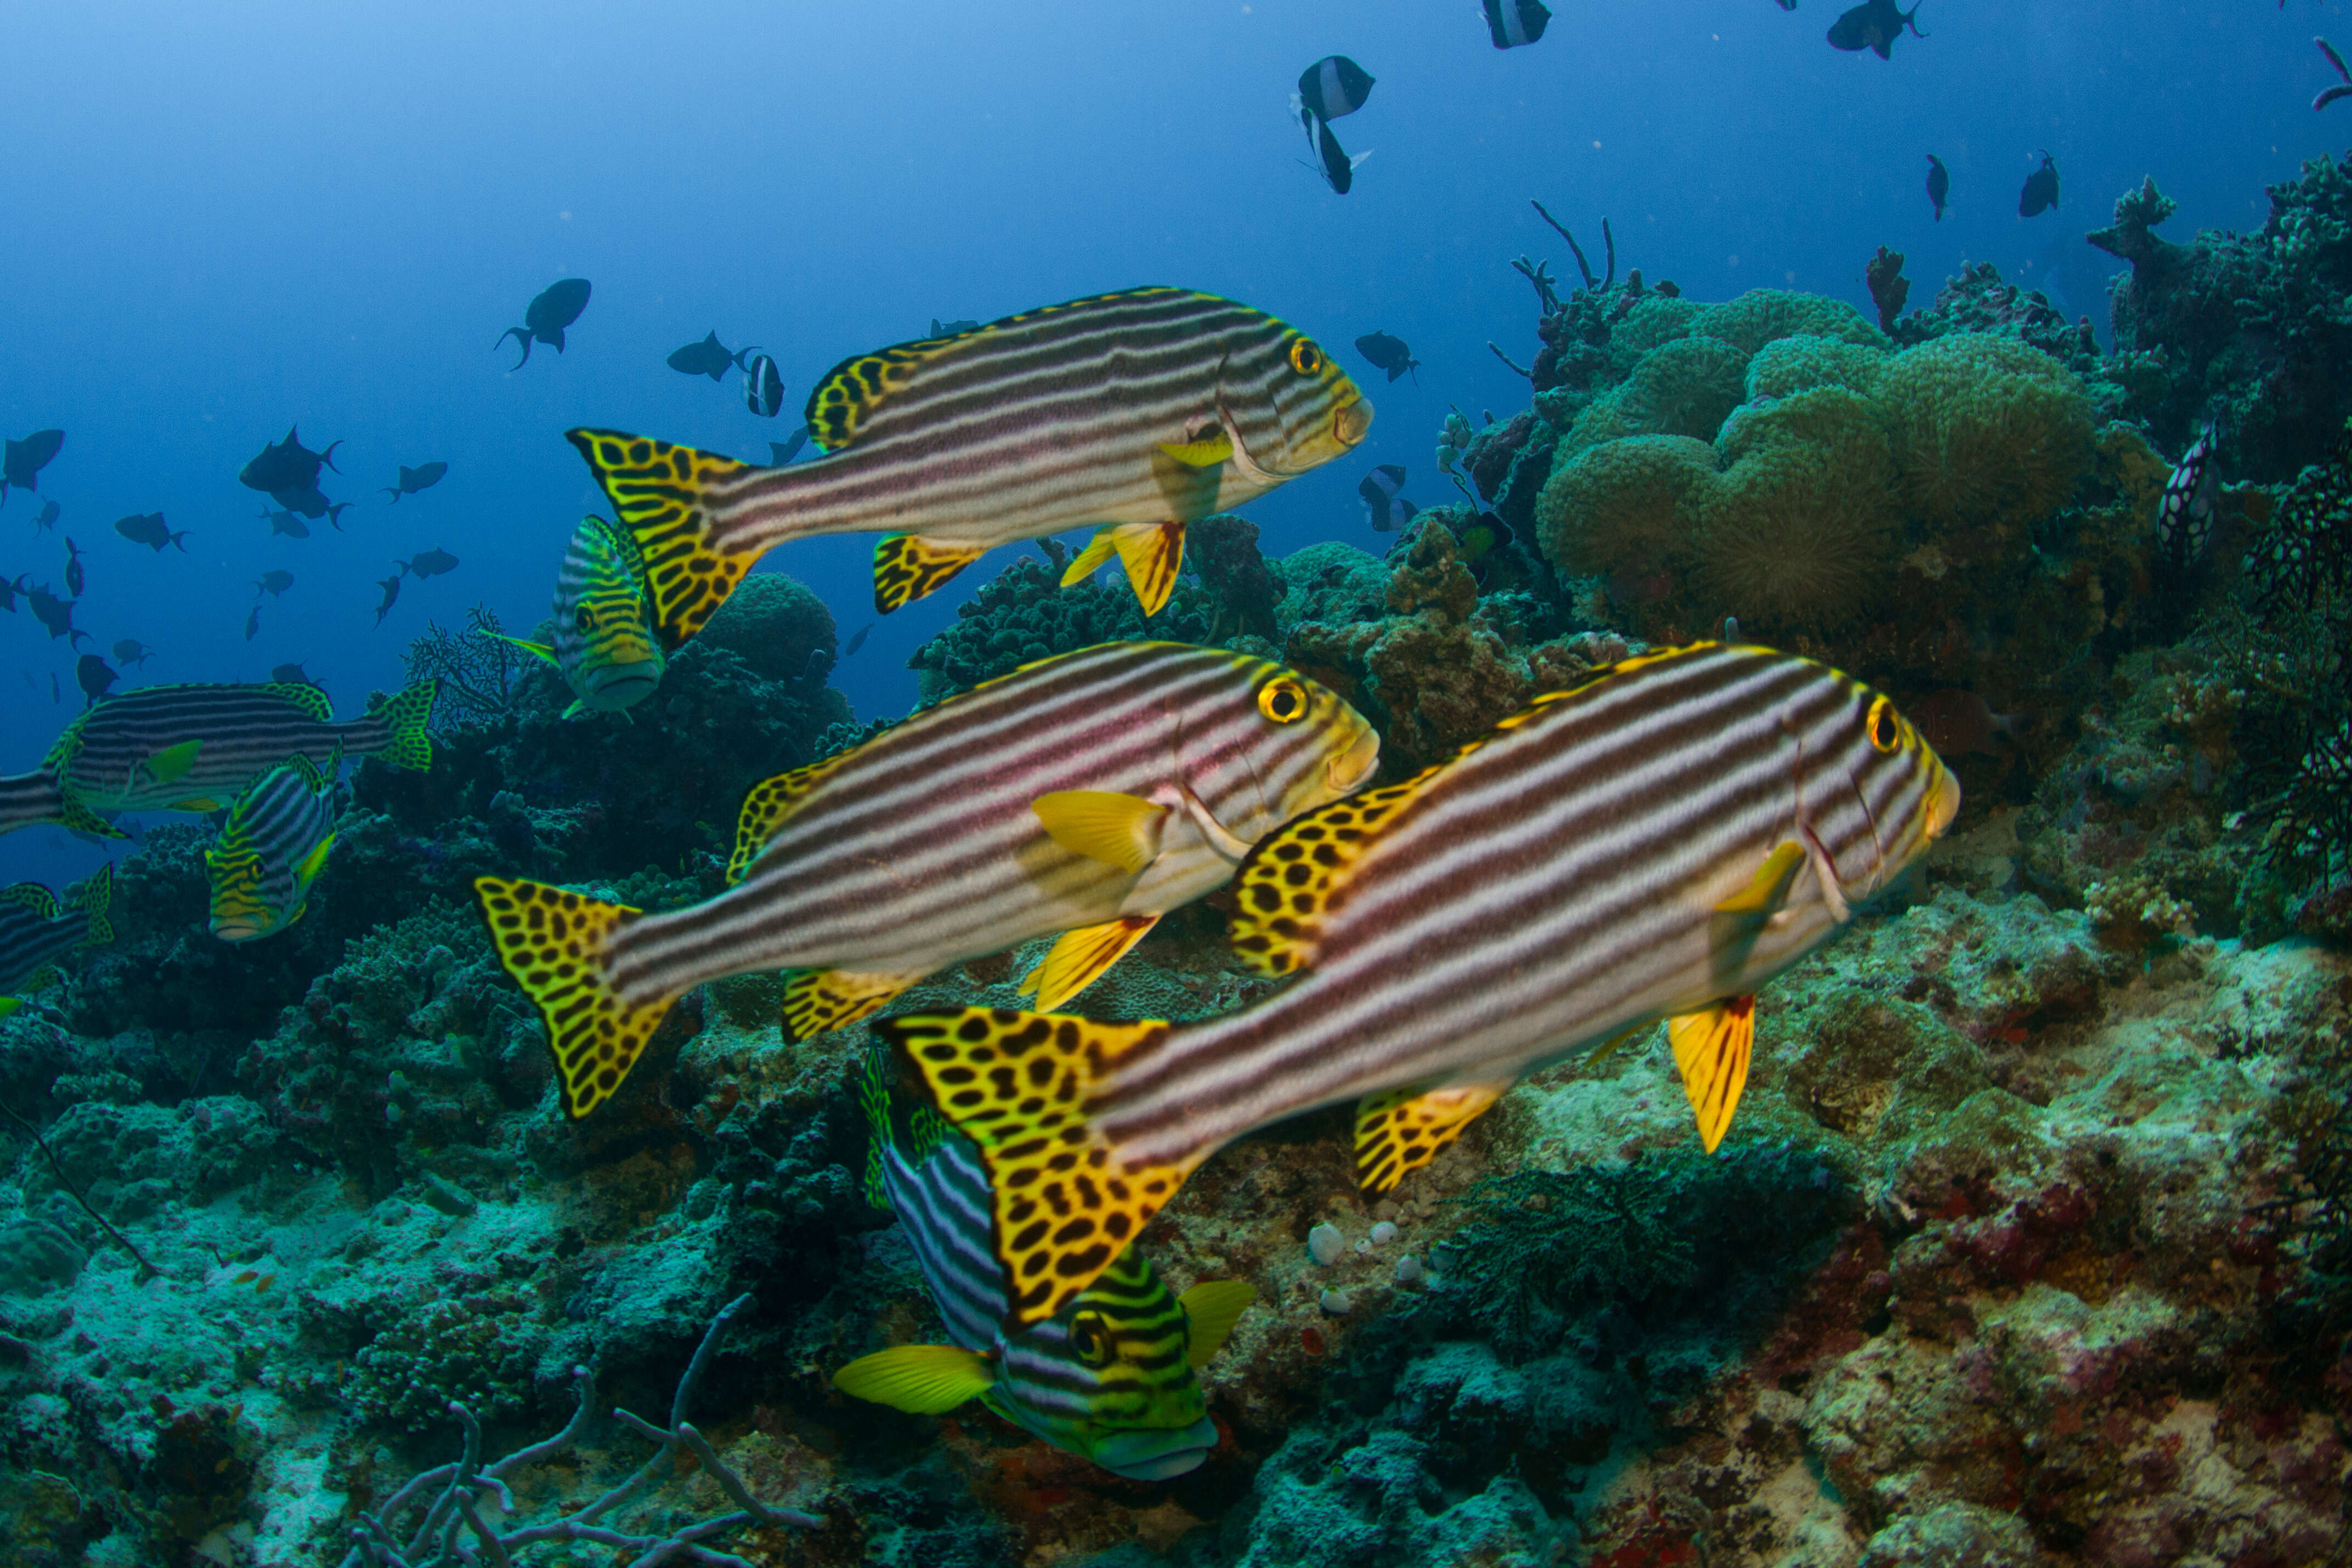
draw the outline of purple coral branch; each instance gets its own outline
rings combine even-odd
[[[1531,371],[1516,363],[1493,341],[1489,340],[1487,345],[1496,357],[1516,372],[1532,382],[1533,378]]]
[[[1606,216],[1601,221],[1606,250],[1606,274],[1600,287],[1604,291],[1613,284],[1615,263],[1613,238]],[[1588,282],[1590,277],[1588,268]]]
[[[2352,70],[2348,70],[2341,56],[2325,37],[2315,37],[2314,42],[2343,81],[2326,88],[2315,97],[2312,107],[2315,112],[2338,99],[2352,95]]]
[[[1578,263],[1588,289],[1600,287],[1600,281],[1591,270],[1588,260],[1570,233],[1551,215],[1540,203],[1531,199],[1531,204],[1547,223],[1558,232],[1569,246]]]

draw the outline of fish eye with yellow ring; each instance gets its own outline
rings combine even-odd
[[[1874,747],[1882,753],[1893,753],[1902,745],[1907,727],[1895,710],[1892,700],[1882,695],[1875,698],[1867,716],[1866,727],[1869,737]]]
[[[1308,705],[1305,691],[1297,682],[1287,677],[1278,677],[1263,686],[1257,695],[1257,706],[1266,718],[1277,724],[1294,723],[1306,714]]]
[[[1302,339],[1294,344],[1290,350],[1289,360],[1295,371],[1303,375],[1315,375],[1322,370],[1325,361],[1321,351],[1311,342]]]
[[[1113,1347],[1107,1322],[1098,1312],[1080,1312],[1073,1320],[1069,1333],[1070,1343],[1083,1364],[1098,1368],[1110,1361]]]

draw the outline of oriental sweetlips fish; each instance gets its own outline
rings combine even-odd
[[[1758,647],[1702,643],[1627,660],[1536,703],[1455,757],[1410,780],[1311,811],[1260,843],[1239,876],[1233,942],[1244,963],[1292,985],[1244,1010],[1193,1024],[1120,1023],[987,1009],[886,1019],[875,1031],[908,1051],[949,1119],[981,1145],[994,1194],[996,1253],[1013,1279],[1016,1322],[1050,1318],[1108,1264],[1213,1151],[1249,1131],[1321,1105],[1355,1101],[1359,1179],[1380,1191],[1429,1159],[1528,1070],[1664,1019],[1705,1147],[1721,1140],[1747,1076],[1757,987],[1823,940],[1948,827],[1958,806],[1958,782],[1888,699],[1825,665]]]
[[[1156,287],[1089,298],[1007,318],[963,336],[899,345],[843,361],[811,393],[805,418],[826,456],[788,467],[755,466],[706,452],[604,429],[570,432],[643,555],[663,643],[673,650],[703,626],[761,555],[784,541],[840,533],[885,531],[875,555],[875,604],[884,614],[933,591],[992,547],[1093,525],[1099,532],[1064,573],[1065,585],[1082,581],[1117,553],[1148,615],[1164,605],[1181,567],[1186,524],[1246,502],[1352,449],[1368,433],[1372,411],[1356,386],[1314,342],[1280,321],[1233,300]]]
[[[1052,1318],[1017,1332],[1004,1332],[1011,1291],[989,1243],[992,1223],[987,1177],[975,1146],[924,1105],[907,1114],[889,1092],[886,1057],[871,1059],[858,1091],[872,1129],[865,1179],[869,1202],[898,1214],[951,1344],[901,1344],[841,1366],[832,1380],[847,1394],[913,1413],[942,1414],[973,1399],[1054,1446],[1132,1479],[1164,1479],[1196,1469],[1219,1441],[1194,1371],[1213,1359],[1255,1291],[1241,1281],[1203,1281],[1177,1297],[1131,1245],[1097,1281]]]
[[[233,944],[266,937],[290,926],[305,911],[308,893],[322,870],[334,842],[336,779],[341,764],[340,753],[331,754],[323,770],[299,754],[264,772],[236,801],[215,845],[205,852],[210,887],[210,930],[214,936]]]
[[[572,537],[561,568],[553,606],[553,646],[511,638],[503,639],[557,668],[576,697],[562,716],[568,719],[591,712],[623,712],[653,692],[665,673],[666,654],[649,627],[650,605],[635,547],[626,535],[599,517],[586,517]]]
[[[534,341],[551,345],[561,354],[565,347],[565,330],[583,311],[592,293],[592,284],[585,278],[561,279],[533,298],[526,310],[524,325],[509,329],[494,344],[494,352],[510,338],[519,340],[522,356],[513,369],[520,370],[528,362]]]
[[[0,832],[45,821],[114,838],[121,836],[100,813],[162,810],[206,814],[222,810],[265,771],[294,756],[380,756],[394,767],[421,771],[431,767],[431,745],[426,727],[437,686],[428,680],[409,687],[361,717],[337,723],[326,695],[314,686],[282,683],[163,685],[110,696],[69,725],[35,773],[0,779]]]
[[[56,962],[75,950],[112,941],[114,934],[108,917],[112,879],[112,866],[102,864],[96,873],[70,893],[62,905],[47,887],[28,882],[0,889],[0,1018],[24,1005],[19,992],[37,990],[57,978]]]
[[[1068,998],[1099,977],[1167,912],[1222,886],[1255,842],[1299,812],[1344,795],[1369,779],[1378,759],[1378,736],[1347,703],[1275,664],[1214,648],[1125,642],[1043,660],[926,709],[860,747],[758,785],[744,801],[727,891],[700,904],[653,915],[538,883],[484,876],[474,884],[501,962],[542,1011],[566,1113],[583,1117],[614,1092],[678,995],[721,976],[788,968],[782,1024],[795,1040],[849,1025],[932,971],[1046,935],[1063,934],[1024,985],[1042,998]]]

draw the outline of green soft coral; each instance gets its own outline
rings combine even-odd
[[[1937,529],[1985,526],[2017,528],[2046,517],[2068,498],[2090,455],[2093,410],[2079,378],[2041,351],[2016,340],[1988,333],[1956,333],[1919,345],[1894,358],[1878,380],[1877,402],[1890,436],[1905,507],[1921,523]]]
[[[1885,591],[1901,529],[1888,441],[1867,398],[1833,384],[1743,408],[1725,427],[1716,447],[1724,468],[1696,523],[1702,582],[1714,601],[1761,629],[1819,628],[1847,621],[1872,609]]]
[[[1694,336],[1671,340],[1644,354],[1623,382],[1582,411],[1562,441],[1572,450],[1638,435],[1670,435],[1711,441],[1726,417],[1743,401],[1748,352],[1716,337]]]
[[[1547,557],[1563,572],[1616,577],[1648,574],[1686,564],[1690,541],[1689,521],[1717,486],[1714,450],[1707,443],[1685,436],[1648,435],[1607,442],[1570,455],[1558,463],[1537,504],[1536,517],[1540,545]]]

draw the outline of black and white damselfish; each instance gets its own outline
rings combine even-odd
[[[1540,39],[1551,18],[1551,12],[1538,0],[1483,0],[1483,7],[1493,47],[1498,50],[1532,44]]]
[[[1827,937],[1949,826],[1958,807],[1958,781],[1886,697],[1827,666],[1752,645],[1697,644],[1627,660],[1529,706],[1447,763],[1305,815],[1260,844],[1239,875],[1234,949],[1261,974],[1297,977],[1256,1006],[1195,1024],[1128,1023],[986,1009],[887,1019],[875,1031],[910,1054],[948,1119],[980,1145],[995,1197],[995,1247],[1013,1282],[1016,1322],[1048,1318],[1109,1262],[1211,1153],[1253,1130],[1322,1105],[1355,1102],[1359,1178],[1378,1191],[1424,1162],[1529,1070],[1664,1019],[1704,1144],[1722,1137],[1747,1075],[1758,987]]]
[[[1181,289],[1150,287],[1022,313],[956,337],[897,345],[843,361],[810,394],[805,420],[826,456],[787,467],[765,466],[608,429],[568,432],[641,550],[663,643],[672,651],[701,628],[764,552],[791,539],[876,531],[875,605],[884,614],[933,591],[992,548],[1092,525],[1099,532],[1065,573],[1065,584],[1083,580],[1117,553],[1147,614],[1164,605],[1181,567],[1186,524],[1249,501],[1355,447],[1368,433],[1373,413],[1358,388],[1315,342],[1281,321],[1237,302]]]
[[[1255,842],[1293,817],[1359,788],[1377,766],[1378,735],[1344,700],[1275,664],[1220,649],[1123,642],[1045,659],[925,710],[862,746],[756,786],[743,805],[727,891],[701,904],[653,915],[538,883],[484,876],[474,886],[501,962],[542,1011],[566,1113],[583,1117],[614,1093],[677,996],[714,977],[793,968],[782,1008],[786,1033],[798,1040],[853,1023],[930,972],[1042,936],[1063,934],[1025,983],[1049,1007],[1091,985],[1166,913],[1223,885]]]

